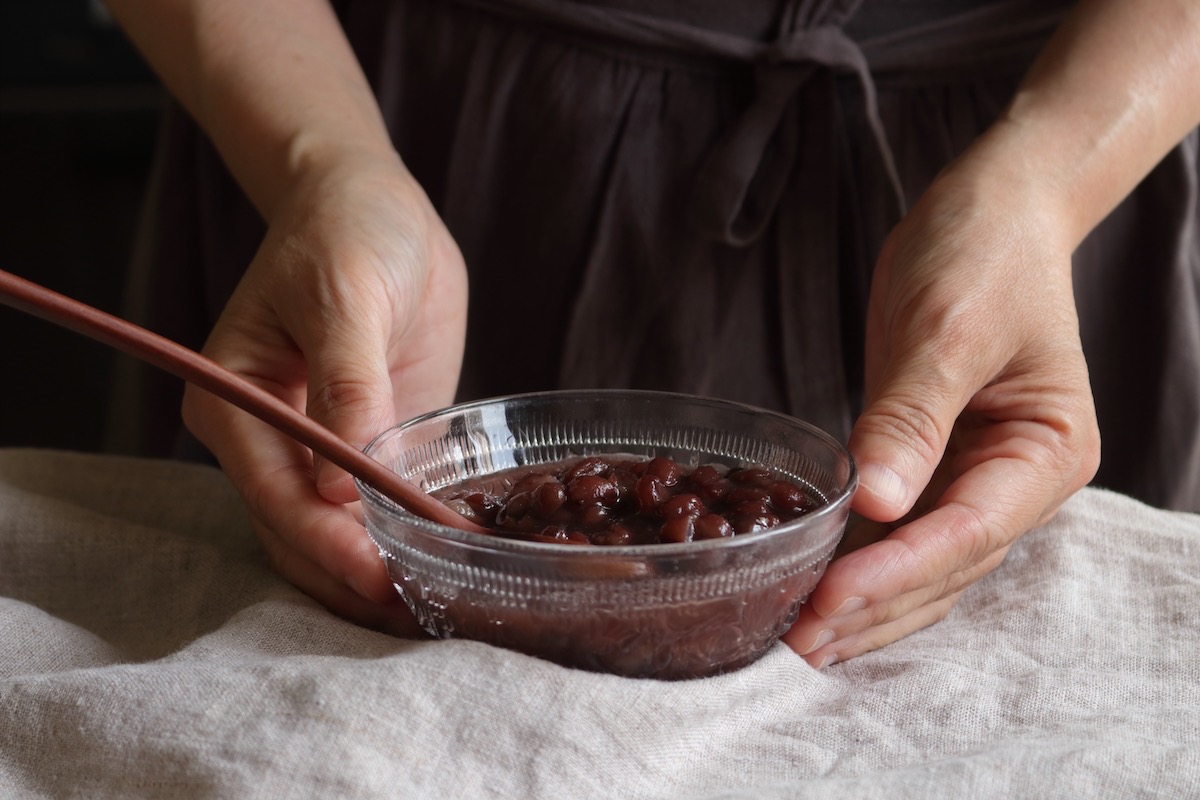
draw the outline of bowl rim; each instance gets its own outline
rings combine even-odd
[[[376,435],[363,449],[367,455],[388,437],[437,417],[520,400],[553,400],[574,397],[584,398],[682,401],[769,416],[801,429],[847,459],[848,474],[843,486],[821,507],[794,520],[763,531],[717,539],[675,543],[599,546],[531,541],[469,531],[441,524],[413,514],[356,477],[355,482],[363,503],[426,535],[476,552],[493,553],[501,552],[535,556],[558,556],[576,559],[638,559],[659,555],[672,558],[715,551],[748,547],[796,534],[805,528],[818,527],[824,519],[842,513],[850,503],[858,486],[859,478],[856,462],[847,447],[826,431],[811,423],[790,415],[741,402],[687,393],[636,389],[557,389],[553,390],[509,394],[458,403],[429,411],[390,427]],[[389,533],[378,531],[389,545],[400,544]],[[377,533],[367,526],[368,534],[375,540]]]

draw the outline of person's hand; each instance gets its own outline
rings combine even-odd
[[[1099,434],[1078,329],[1071,279],[1072,239],[1061,231],[1062,217],[1050,193],[992,160],[968,155],[943,173],[886,242],[872,284],[867,330],[865,411],[855,424],[849,443],[862,479],[852,507],[866,519],[885,524],[886,537],[834,559],[784,641],[817,667],[844,660],[898,640],[945,617],[968,586],[997,567],[1016,538],[1051,518],[1061,504],[1093,478],[1099,462]]]
[[[466,276],[461,254],[424,194],[398,161],[365,160],[306,176],[271,217],[266,238],[203,349],[206,355],[257,383],[360,448],[392,424],[452,402],[461,363],[466,313]],[[245,501],[271,564],[287,579],[336,613],[368,626],[400,633],[415,633],[417,628],[389,581],[377,551],[359,521],[354,483],[348,474],[262,422],[207,393],[189,386],[183,406],[186,425],[211,450]]]

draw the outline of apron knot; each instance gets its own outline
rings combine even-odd
[[[901,214],[905,206],[904,194],[888,139],[879,115],[875,86],[866,57],[860,47],[837,26],[822,25],[797,29],[764,46],[755,65],[755,97],[747,108],[709,153],[695,181],[690,209],[691,223],[706,237],[740,247],[757,241],[772,218],[791,175],[799,142],[798,98],[818,69],[857,76],[872,137]],[[832,165],[835,155],[832,146],[827,158]]]

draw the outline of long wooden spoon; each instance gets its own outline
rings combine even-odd
[[[0,302],[89,337],[152,364],[237,406],[292,437],[416,515],[450,526],[477,532],[486,530],[433,498],[386,466],[355,448],[319,423],[239,375],[196,352],[141,327],[0,269]]]

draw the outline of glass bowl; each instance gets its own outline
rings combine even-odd
[[[516,650],[568,666],[634,677],[682,680],[734,670],[761,657],[789,627],[824,571],[845,529],[858,474],[847,450],[828,434],[798,419],[736,403],[679,394],[643,391],[593,390],[518,395],[463,404],[426,414],[381,434],[365,451],[428,492],[511,468],[592,455],[668,456],[689,469],[705,464],[766,467],[801,485],[823,503],[818,509],[779,527],[725,538],[653,545],[589,546],[520,540],[458,530],[416,517],[363,483],[358,484],[367,530],[385,561],[392,581],[425,630],[439,638],[462,637]]]

